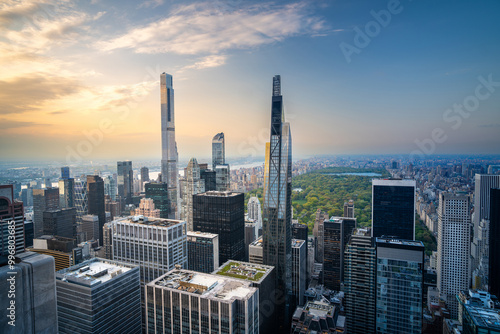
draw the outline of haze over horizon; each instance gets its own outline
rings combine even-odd
[[[496,19],[500,4],[494,0],[477,3],[465,1],[359,1],[355,3],[343,1],[215,1],[211,2],[148,0],[143,2],[94,0],[88,3],[59,0],[21,2],[5,1],[0,6],[0,27],[4,32],[0,38],[0,130],[0,156],[5,160],[67,159],[69,152],[83,150],[82,159],[160,159],[160,72],[172,73],[175,96],[176,136],[180,160],[210,155],[212,137],[219,132],[225,132],[227,156],[264,156],[264,143],[269,140],[272,76],[280,73],[286,118],[291,124],[294,157],[325,154],[409,154],[415,151],[439,154],[500,154],[500,45],[499,41],[500,21]]]

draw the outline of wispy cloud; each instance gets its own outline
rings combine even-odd
[[[197,69],[197,70],[201,69],[217,67],[225,64],[227,59],[227,55],[211,55],[202,58],[198,61],[191,65],[186,66],[181,69],[182,72],[182,70],[191,69]]]
[[[310,15],[306,3],[297,3],[280,6],[265,4],[247,6],[242,9],[233,9],[229,11],[224,11],[207,3],[180,6],[173,10],[167,18],[153,22],[145,26],[133,29],[121,36],[96,43],[96,47],[102,50],[112,51],[118,49],[132,49],[137,53],[155,54],[162,53],[173,53],[186,55],[217,54],[232,49],[246,49],[277,42],[282,41],[286,38],[294,36],[319,33],[325,29],[325,24],[323,20],[315,16]]]
[[[47,126],[51,124],[45,124],[36,122],[26,121],[14,121],[6,119],[0,119],[0,130],[3,130],[15,128],[29,127],[38,126]]]
[[[163,4],[164,2],[164,0],[147,0],[140,4],[137,8],[155,8]]]

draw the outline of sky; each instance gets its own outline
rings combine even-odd
[[[431,1],[419,0],[361,1],[262,1],[224,0],[200,1],[157,0],[136,1],[70,0],[17,1],[3,0],[0,5],[0,160],[65,160],[70,164],[84,160],[107,159],[160,159],[160,73],[173,74],[175,97],[176,136],[180,160],[211,157],[211,137],[220,132],[225,132],[227,157],[263,156],[269,136],[272,81],[273,75],[281,75],[286,120],[291,124],[294,157],[322,154],[500,154],[500,1]]]

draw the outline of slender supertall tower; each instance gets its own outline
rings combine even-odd
[[[161,82],[161,119],[162,141],[162,156],[161,165],[162,183],[166,183],[168,187],[169,211],[168,218],[173,219],[178,219],[179,215],[177,206],[178,198],[178,178],[177,161],[178,157],[175,136],[174,102],[173,77],[165,72],[161,74],[160,84]]]
[[[263,246],[264,264],[275,266],[276,270],[277,315],[281,328],[280,332],[287,332],[290,321],[291,266],[291,187],[292,172],[291,167],[292,154],[290,125],[284,121],[283,98],[281,94],[281,83],[280,76],[276,75],[273,79],[273,87],[270,143],[266,143],[265,172],[263,230]]]

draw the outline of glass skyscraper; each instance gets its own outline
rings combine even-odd
[[[271,115],[271,125],[270,142],[266,144],[263,214],[263,248],[264,264],[274,266],[276,270],[276,292],[278,297],[276,303],[278,320],[284,331],[288,327],[290,318],[291,272],[292,255],[291,250],[291,184],[292,172],[291,168],[292,158],[291,135],[289,123],[284,122],[283,98],[281,94],[281,78],[277,74],[273,79],[273,89]]]
[[[177,168],[178,156],[177,147],[175,139],[174,97],[173,80],[172,76],[163,72],[160,77],[161,99],[161,122],[162,144],[162,151],[161,170],[162,182],[168,185],[169,212],[167,218],[174,219],[179,219],[179,214],[177,206],[178,200],[178,172]]]
[[[212,160],[213,170],[216,170],[216,166],[219,165],[225,164],[225,144],[224,133],[222,132],[217,134],[213,137],[212,144]]]
[[[388,179],[390,180],[372,180],[372,237],[394,237],[399,239],[414,240],[415,232],[415,180]]]
[[[399,333],[414,334],[421,334],[422,328],[423,279],[424,247],[422,241],[376,238],[376,245],[377,260],[376,275],[377,292],[376,297],[376,333],[385,334]]]

